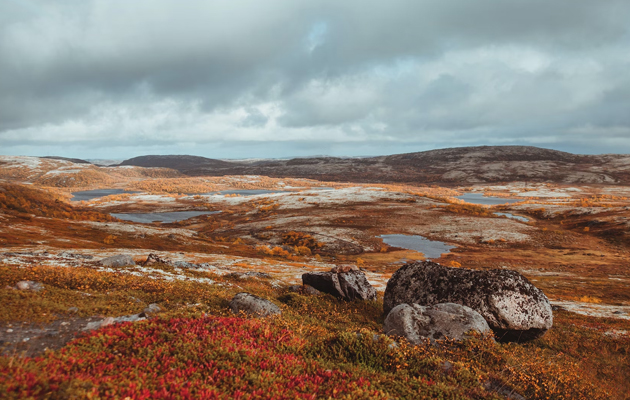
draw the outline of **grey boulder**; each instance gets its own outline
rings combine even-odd
[[[384,296],[384,312],[388,313],[399,304],[416,304],[427,306],[443,303],[457,303],[471,308],[482,315],[499,340],[504,341],[526,341],[542,336],[553,324],[552,310],[548,299],[541,290],[537,288],[518,272],[509,270],[496,270],[480,271],[461,268],[450,268],[428,261],[407,264],[399,269],[388,282]]]
[[[321,292],[327,293],[347,301],[356,300],[375,300],[377,295],[375,289],[371,286],[363,272],[349,269],[344,272],[334,272],[336,271],[306,273],[302,275],[303,285],[311,286]]]
[[[385,335],[403,337],[413,344],[420,344],[425,338],[432,341],[445,339],[462,340],[469,337],[468,333],[473,331],[483,334],[492,332],[486,321],[479,313],[468,307],[452,303],[442,303],[427,307],[414,304],[400,304],[392,309],[385,320],[384,327]]]
[[[236,294],[229,304],[232,312],[236,314],[243,312],[249,316],[258,317],[265,317],[282,313],[279,307],[273,303],[267,300],[245,292]]]
[[[100,260],[100,264],[104,266],[111,267],[120,267],[132,265],[135,265],[135,262],[132,257],[128,255],[124,255],[120,254],[121,255],[116,255],[105,258]]]

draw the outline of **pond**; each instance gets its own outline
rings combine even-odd
[[[443,242],[430,240],[422,236],[416,235],[391,234],[378,236],[383,239],[383,242],[391,246],[403,248],[420,252],[424,254],[427,259],[439,258],[442,254],[450,252],[451,249],[457,247],[455,246],[449,245]]]
[[[521,216],[516,215],[509,213],[499,212],[495,212],[494,215],[502,216],[506,216],[506,217],[524,222],[528,222],[529,220],[528,218]]]
[[[184,220],[203,215],[216,214],[221,212],[219,211],[178,211],[174,212],[150,213],[111,213],[110,215],[122,220],[141,223],[150,223],[155,222],[170,223]]]
[[[462,200],[468,203],[474,204],[487,205],[496,205],[510,203],[515,203],[525,201],[521,199],[508,198],[492,197],[484,197],[483,193],[465,193],[467,194],[455,197]]]
[[[93,199],[107,196],[111,195],[128,193],[131,194],[141,192],[135,191],[127,191],[123,189],[94,189],[96,190],[79,191],[70,193],[74,196],[70,201],[88,201]]]

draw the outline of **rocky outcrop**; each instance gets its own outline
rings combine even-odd
[[[371,286],[363,272],[349,268],[341,270],[337,269],[327,272],[320,272],[306,273],[302,275],[302,280],[304,285],[308,285],[322,292],[327,293],[347,301],[356,300],[376,300],[376,290]]]
[[[282,313],[279,307],[273,303],[257,296],[247,293],[237,293],[231,301],[230,304],[231,311],[235,314],[242,312],[250,316],[257,317],[265,317]]]
[[[468,307],[452,303],[442,303],[426,307],[415,304],[400,304],[393,308],[388,315],[384,324],[384,331],[386,335],[403,337],[413,344],[420,344],[425,338],[432,341],[445,339],[462,340],[468,337],[467,333],[474,331],[482,334],[486,334],[492,331],[485,320],[479,313]]]
[[[104,266],[111,267],[120,267],[132,265],[135,265],[135,262],[131,256],[127,255],[119,254],[102,259],[99,263]]]
[[[498,270],[480,271],[442,266],[436,263],[426,261],[407,264],[399,269],[388,282],[384,297],[384,312],[388,313],[399,304],[416,304],[427,306],[443,303],[455,303],[467,306],[480,313],[494,331],[497,338],[503,341],[525,341],[539,337],[552,327],[553,319],[551,307],[548,299],[541,290],[537,288],[518,272],[509,270]]]

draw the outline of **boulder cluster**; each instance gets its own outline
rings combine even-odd
[[[469,337],[472,332],[479,334],[493,333],[498,340],[522,342],[540,337],[552,326],[553,318],[550,302],[543,293],[518,272],[503,269],[484,271],[446,267],[430,261],[424,261],[407,264],[398,270],[389,281],[384,295],[385,333],[392,336],[404,337],[411,343],[419,344],[422,340],[463,339]],[[362,271],[353,266],[340,266],[327,271],[302,274],[303,287],[295,286],[291,290],[315,294],[320,292],[327,293],[346,301],[376,299],[376,292]]]

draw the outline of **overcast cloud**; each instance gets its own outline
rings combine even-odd
[[[279,157],[322,154],[339,155],[376,155],[470,145],[525,144],[581,153],[630,153],[630,0],[449,0],[330,1],[252,0],[177,1],[173,0],[64,0],[50,1],[6,0],[0,3],[0,154],[57,155],[86,158],[125,158],[146,154],[193,154],[216,158]]]

